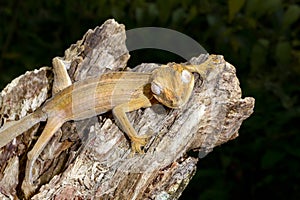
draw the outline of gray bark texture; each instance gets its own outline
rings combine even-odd
[[[127,115],[136,131],[140,134],[152,133],[152,137],[145,148],[146,153],[141,155],[133,155],[130,150],[130,143],[124,134],[115,123],[110,112],[106,114],[82,121],[65,123],[48,144],[34,165],[34,178],[40,182],[40,188],[31,199],[158,199],[178,199],[181,194],[195,173],[198,160],[210,152],[213,148],[237,137],[242,122],[252,114],[254,106],[254,99],[250,97],[242,98],[241,91],[234,66],[230,64],[220,55],[214,69],[209,71],[205,79],[195,74],[196,81],[193,93],[189,101],[183,108],[174,110],[161,106],[157,106],[132,112]],[[87,32],[82,39],[65,51],[63,59],[69,68],[68,72],[73,82],[112,71],[126,70],[127,62],[130,56],[125,44],[126,37],[125,27],[112,20],[107,20],[103,25]],[[0,94],[0,125],[12,120],[17,120],[32,112],[42,105],[50,96],[53,80],[52,68],[46,67],[29,72],[13,80]],[[0,150],[0,199],[18,199],[22,198],[21,186],[24,175],[27,152],[31,149],[46,123],[40,123],[16,138]],[[138,65],[133,71],[148,71],[159,66],[151,63]],[[188,63],[199,64],[206,59],[208,55],[201,55],[191,59]],[[199,156],[191,157],[187,153],[191,151],[197,152]]]

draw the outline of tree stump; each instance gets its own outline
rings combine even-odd
[[[196,167],[199,157],[203,157],[215,147],[237,137],[242,122],[252,114],[254,106],[254,99],[250,97],[242,98],[241,91],[234,66],[225,61],[223,56],[217,56],[216,68],[208,72],[205,79],[195,74],[196,81],[192,97],[182,109],[174,110],[161,106],[155,106],[129,113],[128,117],[139,134],[152,133],[152,137],[145,148],[146,154],[132,156],[127,138],[114,122],[112,115],[109,113],[89,119],[76,122],[71,121],[64,124],[51,140],[35,163],[33,177],[40,182],[39,190],[31,197],[34,199],[178,199],[196,171]],[[68,68],[68,72],[73,82],[111,71],[125,70],[129,56],[125,43],[125,27],[112,20],[108,20],[100,27],[87,31],[83,38],[66,50],[63,59]],[[53,79],[51,68],[43,67],[39,69],[29,72],[12,81],[0,94],[0,121],[2,125],[8,121],[17,120],[34,111],[50,97]],[[42,131],[46,123],[40,123],[16,138],[0,150],[0,199],[18,199],[23,198],[21,188],[28,151],[32,148],[38,136]],[[157,64],[148,63],[135,67],[132,71],[150,71],[157,67]],[[208,55],[202,55],[190,59],[189,64],[200,64],[206,59]],[[187,155],[191,151],[199,152],[199,156],[194,157]]]

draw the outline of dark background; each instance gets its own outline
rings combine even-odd
[[[0,0],[0,85],[1,89],[14,78],[28,70],[38,68],[44,65],[51,66],[51,59],[56,56],[63,56],[64,50],[81,38],[88,29],[101,25],[104,21],[110,18],[115,18],[118,22],[126,25],[126,29],[149,26],[164,27],[179,31],[193,38],[202,45],[210,53],[221,54],[236,67],[244,96],[251,96],[256,98],[255,113],[243,123],[238,138],[219,147],[199,162],[199,170],[180,199],[260,199],[264,198],[275,199],[300,199],[300,145],[299,141],[300,105],[299,101],[300,81],[300,11],[299,0],[200,0],[196,1],[188,0],[183,1],[175,0],[154,1],[130,0],[119,1],[115,0],[68,0],[64,1],[58,0],[46,1],[30,0],[22,1],[16,0],[4,1]],[[143,62],[154,62],[165,63],[169,61],[182,61],[180,57],[161,51],[154,51],[139,50],[131,53],[132,57],[129,64],[133,66]]]

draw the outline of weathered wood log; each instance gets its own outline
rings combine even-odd
[[[241,91],[234,66],[225,61],[222,56],[218,56],[218,61],[215,68],[208,72],[205,79],[196,74],[196,83],[191,100],[181,109],[173,110],[160,106],[135,111],[128,114],[130,120],[139,134],[152,133],[153,135],[145,148],[146,153],[142,155],[131,155],[129,143],[125,136],[115,123],[110,113],[78,122],[68,122],[58,131],[44,150],[34,167],[34,178],[40,182],[40,188],[31,199],[178,199],[195,172],[198,158],[187,156],[188,151],[198,151],[201,158],[215,147],[237,137],[241,123],[253,113],[254,99],[250,97],[242,98]],[[82,39],[65,51],[63,59],[69,67],[68,71],[73,82],[111,71],[124,70],[130,57],[125,44],[125,27],[112,20],[108,20],[101,26],[87,32]],[[12,120],[17,120],[36,109],[50,96],[53,78],[51,68],[44,67],[16,78],[0,93],[0,115],[1,123]],[[23,179],[26,160],[26,154],[33,145],[45,124],[41,123],[19,136],[0,150],[0,199],[17,199],[22,198],[21,183]],[[159,66],[155,64],[143,64],[132,70],[136,71],[148,71]],[[200,64],[206,59],[207,55],[201,55],[196,58],[192,58],[189,62],[193,64]]]

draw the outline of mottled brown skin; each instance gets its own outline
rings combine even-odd
[[[28,155],[25,177],[22,186],[24,193],[27,199],[35,191],[36,187],[33,183],[32,176],[32,172],[33,164],[56,131],[61,127],[64,122],[71,120],[79,120],[89,118],[106,112],[111,110],[120,127],[127,135],[131,142],[132,152],[143,153],[142,148],[147,142],[148,136],[138,136],[128,119],[126,113],[142,108],[150,107],[155,99],[160,103],[168,107],[176,109],[182,107],[189,99],[194,86],[194,78],[191,72],[197,72],[202,76],[209,67],[209,62],[214,60],[212,55],[207,61],[198,66],[173,64],[165,65],[155,70],[151,73],[123,72],[114,72],[77,82],[71,85],[69,81],[60,81],[60,84],[55,85],[56,94],[41,107],[33,113],[28,115],[20,120],[8,124],[0,129],[0,149],[14,138],[30,128],[35,124],[41,121],[48,121],[40,137]],[[56,77],[55,80],[69,80],[69,77],[65,77],[66,71],[62,61],[58,58],[54,58],[53,63]]]

